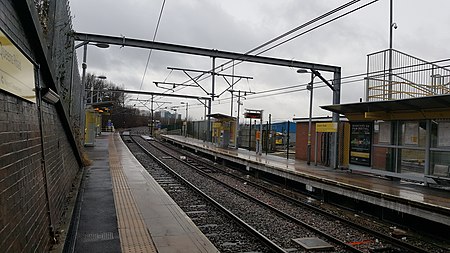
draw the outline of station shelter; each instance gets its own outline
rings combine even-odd
[[[322,106],[324,109],[345,115],[350,121],[350,141],[349,166],[351,170],[367,172],[395,178],[406,179],[430,183],[447,183],[450,179],[450,95],[438,95],[425,97],[385,101],[374,101],[358,103]]]
[[[95,137],[100,135],[102,131],[102,116],[110,115],[109,111],[112,106],[112,102],[108,101],[100,102],[92,104],[89,108],[86,108],[85,113],[85,127],[84,146],[95,146]],[[105,125],[105,129],[110,126],[109,125]]]
[[[340,117],[339,123],[333,122],[332,121],[331,117],[315,117],[311,119],[311,151],[309,160],[310,160],[312,164],[318,165],[329,166],[331,165],[331,153],[330,153],[332,142],[332,134],[338,132],[339,132],[339,137],[342,141],[339,142],[339,157],[338,159],[339,167],[348,168],[349,162],[349,155],[348,157],[349,147],[350,125],[348,121],[345,117]],[[296,140],[295,155],[296,159],[307,161],[308,159],[307,144],[308,142],[309,118],[294,118],[296,125],[296,132],[295,136]]]
[[[218,147],[223,148],[227,148],[235,145],[236,118],[226,115],[218,113],[206,115],[213,118],[212,129],[212,142]]]
[[[441,61],[433,62],[427,61],[394,49],[387,49],[367,55],[367,74],[365,78],[365,102],[361,100],[357,103],[328,105],[321,108],[346,116],[350,123],[350,136],[345,140],[349,145],[348,157],[349,161],[349,169],[385,176],[395,179],[403,179],[416,181],[428,184],[431,183],[448,184],[450,179],[450,70]]]

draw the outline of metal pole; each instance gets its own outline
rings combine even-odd
[[[265,143],[266,144],[265,147],[265,151],[266,155],[268,154],[269,144],[269,121],[266,121],[266,128]]]
[[[317,166],[317,162],[318,146],[318,135],[316,130],[315,133],[315,147],[314,158],[315,166]]]
[[[331,150],[333,155],[333,162],[332,167],[336,169],[338,168],[339,164],[339,130],[340,126],[339,123],[340,119],[339,117],[339,113],[333,113],[332,116],[332,121],[336,123],[337,125],[336,133],[333,133],[333,146]],[[334,72],[334,78],[333,85],[334,89],[333,94],[333,104],[340,104],[340,98],[341,78],[341,74],[340,69]]]
[[[252,133],[251,129],[252,123],[251,118],[249,118],[250,123],[249,124],[250,128],[249,126],[249,142],[248,146],[249,148],[249,152],[251,149],[251,139],[252,139],[251,137]]]
[[[237,100],[238,104],[237,117],[236,127],[235,138],[236,141],[235,142],[236,149],[238,149],[239,143],[238,145],[239,138],[239,134],[240,128],[239,123],[240,125],[240,107],[241,103],[240,90],[238,92],[238,96]]]
[[[211,101],[214,101],[215,93],[215,57],[212,57],[212,70],[211,74],[212,78],[211,100],[209,101],[208,105],[207,130],[207,141],[211,141],[212,140],[211,121],[211,117],[208,115],[211,115],[212,103]]]
[[[52,238],[55,239],[55,234],[52,216],[51,204],[50,202],[51,200],[49,190],[49,183],[47,167],[46,154],[45,150],[44,133],[44,123],[42,109],[42,87],[40,81],[40,68],[41,67],[37,66],[36,79],[36,84],[35,84],[37,96],[38,108],[37,106],[38,111],[39,129],[40,136],[41,156],[41,172],[42,172],[45,194],[47,214],[49,220],[49,224],[48,228]]]
[[[154,97],[155,96],[151,95],[151,121],[150,132],[150,136],[154,137],[153,136],[154,122],[154,110],[153,105],[154,101]]]
[[[186,115],[185,119],[186,117],[185,122],[186,122],[185,129],[185,137],[187,137],[188,127],[188,102],[186,102]]]
[[[290,123],[288,119],[287,124],[287,139],[286,144],[287,142],[286,151],[287,159],[289,159],[289,152],[290,136]]]
[[[390,28],[389,47],[389,72],[388,76],[389,80],[388,87],[388,100],[391,100],[392,98],[393,87],[392,86],[392,59],[393,39],[393,0],[390,0]]]
[[[215,57],[212,57],[212,70],[211,74],[212,80],[212,86],[211,95],[212,101],[214,101],[215,93],[215,73],[216,75],[215,70]]]
[[[83,47],[83,54],[82,71],[82,92],[86,91],[85,90],[86,82],[86,71],[87,65],[86,61],[87,55],[87,45],[86,43]],[[83,106],[85,105],[84,103]]]
[[[271,114],[269,114],[269,124],[268,128],[269,134],[269,144],[268,146],[272,152],[272,131],[271,118]]]
[[[208,134],[207,132],[207,141],[211,141],[212,140],[212,136],[211,121],[211,117],[209,115],[211,114],[211,110],[212,102],[211,100],[208,100],[208,118],[207,122],[208,120],[207,130]]]
[[[86,119],[85,121],[86,115],[86,111],[87,97],[85,93],[86,85],[86,76],[87,62],[86,64],[87,58],[87,45],[86,43],[83,47],[83,52],[82,73],[82,81],[81,79],[82,86],[81,90],[82,96],[82,100],[80,112],[81,123],[82,123],[80,127],[83,129],[82,134],[83,145],[85,144],[86,128]]]
[[[74,73],[73,69],[75,64],[75,43],[73,40],[72,49],[72,58],[71,65],[70,70],[71,68],[70,75],[70,80],[69,93],[69,97],[71,98],[73,97],[72,94],[74,78]],[[69,105],[69,117],[71,120],[72,122],[72,108],[73,102],[70,102]],[[82,95],[82,93],[80,94]],[[82,96],[80,97],[82,98]]]
[[[233,66],[232,64],[232,81],[231,90],[235,89],[234,88],[234,59],[232,62]],[[231,109],[230,116],[233,117],[233,104],[234,92],[231,92]]]
[[[263,131],[262,126],[263,128],[263,110],[261,110],[260,113],[260,127],[259,131],[260,131],[258,143],[258,155],[262,155],[262,143]]]
[[[310,92],[309,111],[308,129],[307,144],[307,165],[310,165],[311,157],[311,138],[312,120],[312,116],[313,96],[313,89],[314,73],[311,73],[311,81],[307,88]]]

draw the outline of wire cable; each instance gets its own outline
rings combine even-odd
[[[165,5],[166,0],[163,0],[163,2],[160,11],[156,27],[153,37],[152,42],[154,42],[156,38],[160,23]],[[153,50],[151,48],[150,50],[147,59],[145,67],[143,76],[141,82],[139,90],[142,90],[142,88],[146,75],[150,61]]]
[[[271,89],[257,92],[247,95],[247,100],[251,100],[292,93],[294,93],[307,90],[306,87],[309,83],[297,84],[280,88]],[[341,86],[343,84],[357,83],[356,82],[364,81],[367,75],[373,75],[385,73],[385,70],[381,70],[368,73],[353,74],[348,76],[342,77],[341,80],[352,79],[357,78],[359,79],[341,82]],[[392,71],[405,69],[413,67],[418,67],[424,65],[441,63],[450,61],[450,57],[446,59],[444,59],[431,62],[426,62],[422,63],[395,68]],[[419,72],[434,69],[431,66],[430,68],[411,71],[397,72],[396,75],[401,75]],[[321,81],[315,81],[312,89],[318,89],[328,87],[327,85],[316,85],[321,83]],[[226,101],[231,99],[231,96],[226,98],[218,99],[214,102]],[[450,67],[450,65],[446,65],[438,67],[445,68]],[[197,105],[202,105],[200,104],[192,104],[193,108]],[[287,90],[289,89],[293,89],[295,88],[301,88],[294,90]],[[281,91],[276,93],[271,92]],[[271,93],[269,94],[263,94],[265,93]]]
[[[361,0],[355,0],[349,2],[334,9],[313,19],[282,34],[246,52],[245,54],[249,54],[258,50],[295,32],[306,27],[315,23],[331,15],[355,4]],[[352,10],[338,16],[330,20],[316,26],[279,43],[260,52],[254,55],[257,56],[268,51],[269,51],[305,34],[317,29],[338,19],[346,16],[352,13],[368,6],[380,0],[374,0],[370,2]],[[232,59],[216,67],[216,69],[220,68],[221,70],[217,73],[227,70],[232,67],[241,64],[245,60],[245,56],[244,59],[234,64]],[[206,77],[199,79],[198,82],[205,80],[211,76],[206,76]],[[230,63],[233,63],[232,65],[225,68],[222,68]],[[186,87],[181,87],[175,91],[183,90]],[[188,80],[183,83],[190,82]],[[238,58],[234,60],[239,60]]]
[[[310,25],[323,19],[337,12],[355,4],[362,0],[353,0],[334,9],[313,19],[294,28],[262,44],[248,51],[243,54],[249,54],[258,50],[262,48],[295,32]],[[221,69],[218,73],[225,71],[232,67],[242,63],[242,61],[235,63],[231,66],[224,68],[223,67],[234,61],[230,60],[218,66],[213,70]],[[208,79],[211,76],[205,76],[207,77],[200,78],[198,82]],[[184,86],[177,89],[174,91],[179,91],[187,87]],[[190,79],[183,82],[183,84],[189,83],[191,81]],[[199,75],[197,78],[201,77]],[[262,54],[260,53],[255,55]],[[162,93],[166,93],[166,91]]]

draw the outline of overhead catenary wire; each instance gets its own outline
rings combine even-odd
[[[306,87],[309,83],[297,84],[280,88],[265,90],[257,92],[247,95],[247,100],[251,100],[258,99],[275,96],[279,95],[290,94],[307,90]],[[379,71],[375,71],[368,73],[353,74],[341,78],[341,80],[345,80],[350,79],[357,78],[359,79],[341,82],[341,84],[349,84],[364,81],[367,75],[373,75],[380,74],[384,73],[384,69]],[[444,59],[431,62],[426,62],[419,64],[410,65],[396,68],[392,71],[396,71],[413,67],[416,67],[428,64],[434,64],[446,62],[450,61],[450,57],[446,59]],[[399,75],[413,73],[420,71],[428,70],[432,70],[432,66],[431,68],[411,71],[398,72],[395,74]],[[321,83],[321,81],[315,81],[312,89],[320,89],[329,86],[325,85],[316,85]],[[214,102],[228,101],[232,98],[230,97],[219,99]],[[448,65],[438,66],[444,68],[450,67],[450,64]],[[196,106],[200,106],[200,104],[192,104],[193,108]],[[292,90],[296,88],[300,89]]]
[[[291,34],[297,31],[323,19],[358,2],[362,0],[354,0],[349,2],[331,10],[326,13],[321,15],[286,32],[248,51],[244,54],[249,54],[258,50],[270,44]],[[234,61],[232,60],[231,60],[216,67],[215,69],[221,69],[219,73],[239,64],[243,62],[242,61],[235,63],[231,66],[224,68],[223,67]],[[207,76],[202,78],[198,77],[199,78],[198,82],[205,80],[211,76]],[[173,91],[179,91],[187,87],[181,87]],[[186,81],[182,83],[185,84],[183,83],[188,83],[191,81],[189,80]],[[255,55],[258,55],[262,53],[262,52],[259,53]],[[164,93],[167,92],[166,90]]]
[[[264,91],[257,92],[253,95],[248,99],[254,99],[263,98],[269,96],[282,95],[284,94],[304,91],[307,89],[301,88],[308,84],[296,84],[296,85],[278,88]],[[302,35],[306,33],[311,31],[311,29],[316,29],[337,19],[354,12],[378,1],[379,0],[375,0],[348,12],[332,19],[326,22],[308,30],[300,34],[298,34],[293,37],[287,39],[270,48],[266,49],[267,51],[281,45]],[[342,80],[351,78],[355,78],[367,75],[369,73],[364,73],[362,74],[357,74],[350,76],[342,77]],[[363,78],[361,79],[344,82],[341,84],[346,84],[359,82],[365,79]],[[218,99],[217,102],[226,100],[230,100],[230,98],[225,98],[221,99]],[[320,86],[322,85],[318,85],[314,87],[316,88],[328,87],[324,85]],[[224,63],[217,68],[222,68],[221,72],[228,68],[223,69]],[[267,95],[259,96],[265,93],[271,93]],[[266,52],[266,51],[262,51],[261,53]],[[297,88],[297,90],[291,90]],[[291,89],[288,92],[287,89]],[[234,66],[238,64],[233,64]],[[274,93],[278,91],[278,93]],[[407,66],[410,67],[412,66]],[[403,72],[406,73],[408,72]]]
[[[292,29],[282,34],[246,52],[245,54],[249,54],[254,52],[279,40],[297,31],[315,23],[331,15],[355,4],[362,0],[354,0],[340,6],[307,22]],[[260,52],[255,54],[256,56],[271,50],[296,38],[300,36],[310,32],[334,21],[338,19],[348,15],[356,11],[366,7],[380,0],[373,0],[373,1],[358,7],[330,20],[316,26],[277,44],[271,47]],[[215,69],[221,69],[219,73],[242,63],[244,61],[240,60],[238,63],[233,63],[233,60],[230,60],[216,67]],[[210,77],[209,75],[198,80],[198,82],[202,81]],[[183,90],[186,87],[181,87],[175,91]],[[222,67],[232,63],[232,65],[225,68]],[[191,80],[188,80],[183,83],[187,83]],[[239,60],[238,58],[234,60]]]
[[[163,0],[160,11],[156,27],[153,35],[152,42],[156,41],[155,40],[159,29],[160,23],[165,5],[166,0]],[[142,90],[142,87],[145,80],[146,75],[150,61],[153,50],[151,49],[150,48],[146,63],[144,71],[139,90]]]

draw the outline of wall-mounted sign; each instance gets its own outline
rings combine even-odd
[[[372,123],[362,122],[351,122],[350,146],[350,164],[356,164],[366,166],[371,166],[371,155],[372,133]]]
[[[322,122],[320,123],[316,123],[316,132],[337,132],[337,122]]]
[[[20,51],[4,33],[0,29],[0,89],[4,90],[34,103],[36,102],[34,75],[34,66]]]

